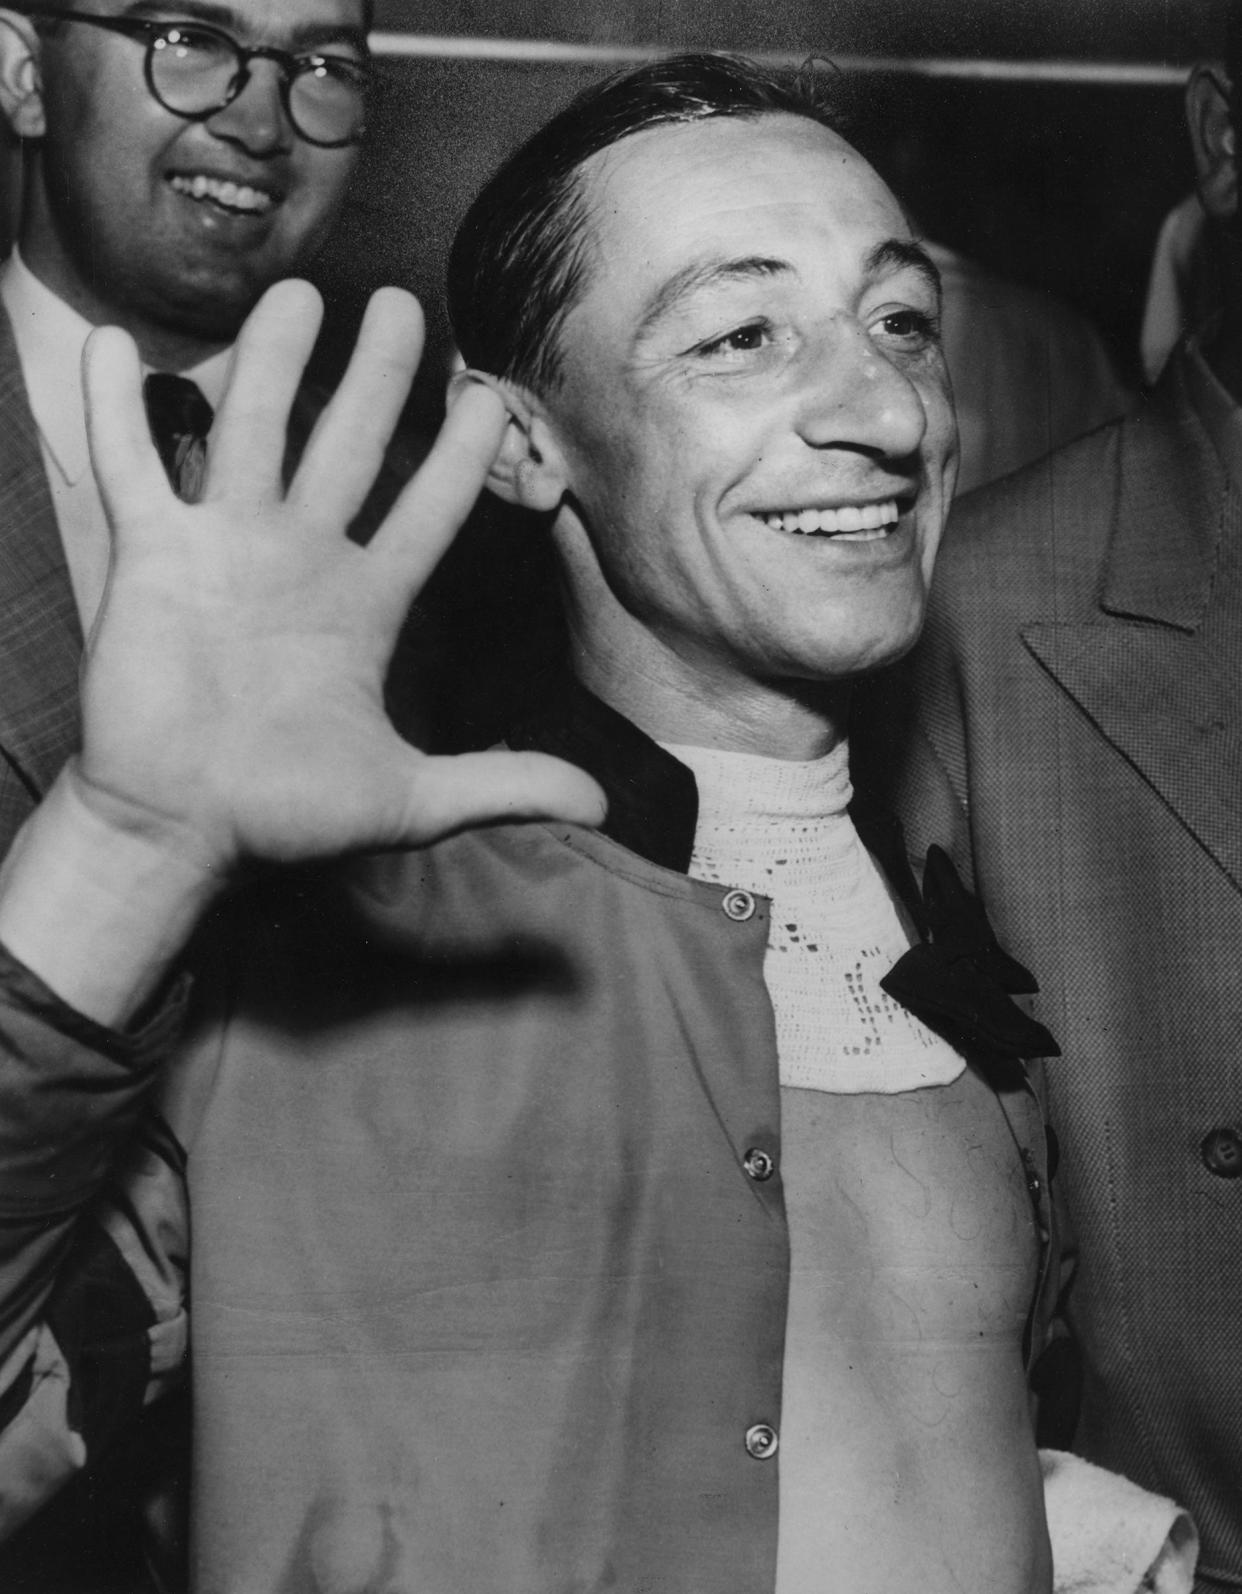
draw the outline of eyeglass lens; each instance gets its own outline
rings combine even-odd
[[[149,58],[151,87],[166,108],[183,115],[196,116],[224,106],[235,96],[238,78],[244,69],[244,57],[230,39],[207,31],[170,27],[169,31],[152,37]],[[366,113],[363,71],[350,62],[307,57],[287,83],[286,106],[297,132],[310,141],[331,144],[346,143],[359,134]]]

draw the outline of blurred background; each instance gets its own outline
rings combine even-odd
[[[502,156],[581,87],[647,54],[686,48],[721,48],[799,63],[811,56],[836,62],[855,137],[936,243],[946,282],[946,347],[958,397],[967,486],[999,474],[1120,412],[1142,380],[1140,336],[1154,250],[1163,220],[1193,189],[1182,92],[1192,62],[1222,54],[1224,0],[516,0],[377,0],[374,43],[384,83],[368,152],[342,223],[315,269],[334,314],[316,356],[321,378],[333,380],[369,290],[388,281],[410,286],[428,311],[429,347],[407,418],[416,437],[435,429],[451,352],[441,296],[448,241],[469,200]],[[506,720],[510,682],[526,680],[559,645],[549,551],[543,538],[515,534],[514,517],[486,498],[420,606],[426,660],[417,672],[444,701],[447,745],[490,741]],[[16,151],[0,146],[0,245],[18,202]]]
[[[1211,0],[537,0],[378,0],[376,22],[384,85],[367,162],[343,224],[319,265],[320,280],[340,310],[354,312],[374,285],[395,280],[416,290],[430,315],[432,346],[417,408],[433,417],[446,343],[440,292],[448,237],[470,196],[502,154],[572,94],[605,71],[651,50],[698,46],[839,62],[860,124],[860,138],[932,237],[1018,283],[1050,290],[1094,320],[1124,377],[1137,377],[1137,340],[1151,252],[1161,219],[1191,185],[1180,88],[1192,60],[1219,51],[1220,7]],[[20,190],[15,150],[0,148],[0,246],[6,245]],[[329,367],[339,351],[329,343],[321,353]]]
[[[368,168],[343,227],[321,266],[325,283],[346,304],[378,280],[402,281],[419,293],[430,315],[436,347],[442,347],[441,287],[447,240],[468,199],[503,153],[581,87],[638,50],[702,47],[833,59],[844,65],[861,140],[932,237],[1015,281],[1052,291],[1093,319],[1125,377],[1137,378],[1137,341],[1151,253],[1162,218],[1192,186],[1180,88],[1194,59],[1219,52],[1220,9],[1209,0],[538,0],[377,0],[377,23],[386,87]]]

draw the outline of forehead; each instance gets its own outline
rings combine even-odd
[[[864,158],[836,133],[808,119],[781,113],[749,118],[714,118],[695,123],[650,129],[627,138],[584,163],[579,180],[590,220],[591,281],[586,296],[646,293],[703,257],[788,253],[795,263],[805,258],[846,271],[885,239],[910,237],[910,226],[895,197]]]
[[[324,30],[360,31],[364,24],[364,0],[96,0],[81,8],[98,14],[146,17],[158,19],[195,19],[211,22],[241,37],[273,41]],[[84,33],[88,30],[69,28],[66,33]]]

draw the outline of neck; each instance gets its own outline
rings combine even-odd
[[[845,738],[851,687],[849,682],[759,681],[728,679],[690,668],[673,653],[644,666],[608,657],[582,645],[580,637],[571,634],[571,656],[575,673],[580,683],[658,742],[705,747],[794,761],[822,758]]]
[[[155,324],[121,304],[113,303],[65,266],[64,257],[57,251],[43,247],[37,232],[24,227],[18,241],[23,262],[41,282],[93,326],[119,326],[133,337],[143,363],[158,370],[180,372],[193,367],[229,345],[231,338],[213,338]]]

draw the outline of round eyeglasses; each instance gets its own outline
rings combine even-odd
[[[246,47],[216,26],[187,20],[157,21],[125,16],[103,16],[60,8],[37,8],[26,13],[41,19],[85,24],[146,41],[145,78],[153,98],[169,112],[189,120],[205,120],[226,108],[243,92],[250,78],[250,63],[255,59],[271,60],[278,68],[282,103],[292,128],[306,142],[323,147],[339,147],[358,142],[363,136],[375,81],[369,60],[316,51],[297,54],[266,46]]]

